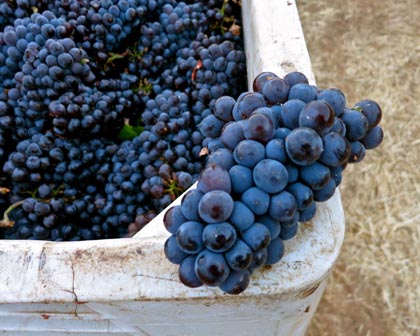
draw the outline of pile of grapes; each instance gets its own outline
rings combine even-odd
[[[83,240],[132,236],[195,181],[205,165],[205,159],[200,155],[205,138],[196,126],[210,114],[216,99],[224,95],[236,97],[246,89],[246,69],[241,32],[240,6],[236,0],[183,1],[167,0],[21,0],[0,2],[0,214],[0,239]]]
[[[292,72],[281,78],[270,72],[263,72],[256,77],[253,83],[253,92],[242,93],[236,100],[228,96],[221,97],[216,101],[213,113],[202,120],[200,129],[206,138],[208,156],[207,165],[199,177],[196,189],[191,189],[183,198],[180,204],[169,209],[164,218],[164,226],[172,234],[165,243],[164,252],[169,261],[179,265],[179,280],[188,287],[219,286],[225,293],[238,294],[247,288],[252,272],[262,266],[276,264],[284,254],[284,241],[296,236],[300,222],[308,221],[316,214],[317,202],[324,202],[333,196],[336,188],[342,181],[342,174],[348,163],[358,163],[365,157],[366,151],[377,147],[383,139],[383,131],[379,124],[382,114],[379,105],[371,100],[363,100],[348,108],[344,94],[338,89],[321,89],[309,84],[307,78],[299,72]]]

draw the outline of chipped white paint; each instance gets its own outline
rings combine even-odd
[[[38,336],[79,335],[182,335],[303,335],[314,313],[326,285],[329,273],[338,255],[344,236],[344,216],[338,189],[332,199],[320,205],[316,217],[309,223],[303,224],[297,236],[286,244],[286,254],[281,262],[254,274],[249,288],[239,296],[226,295],[216,288],[202,287],[191,290],[178,282],[177,267],[166,260],[163,253],[163,244],[168,235],[162,224],[163,213],[132,239],[56,243],[35,241],[0,241],[0,331],[2,335]],[[281,76],[292,70],[303,71],[315,83],[295,3],[285,0],[242,0],[249,78],[262,71],[272,71]]]

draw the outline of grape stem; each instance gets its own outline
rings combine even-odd
[[[0,226],[1,228],[14,227],[12,226],[16,223],[8,218],[9,213],[22,204],[23,204],[24,200],[22,200],[14,203],[9,206],[4,213],[3,218],[0,222]]]

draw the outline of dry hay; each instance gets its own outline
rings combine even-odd
[[[380,148],[368,153],[364,161],[347,169],[341,189],[346,219],[346,235],[341,254],[333,270],[331,280],[308,331],[308,335],[420,335],[420,107],[420,2],[416,0],[401,1],[387,0],[357,0],[351,1],[303,0],[297,2],[307,43],[318,85],[324,87],[337,86],[346,93],[349,105],[365,98],[370,98],[379,102],[383,110],[382,124],[385,130],[385,139]]]

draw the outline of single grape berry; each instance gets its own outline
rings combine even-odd
[[[304,106],[299,116],[299,127],[305,127],[310,128],[320,133],[325,129],[329,128],[333,125],[335,116],[334,111],[328,103],[324,101],[316,100],[312,101]]]
[[[322,139],[317,132],[310,128],[300,127],[295,129],[286,137],[285,142],[285,146],[287,154],[291,161],[298,165],[302,166],[306,166],[311,164],[317,161],[320,157],[323,151],[323,144]]]
[[[199,203],[198,204],[198,212],[201,219],[208,223],[214,223],[226,221],[232,213],[234,205],[234,202],[232,198],[227,192],[219,190],[213,190],[204,194]]]

